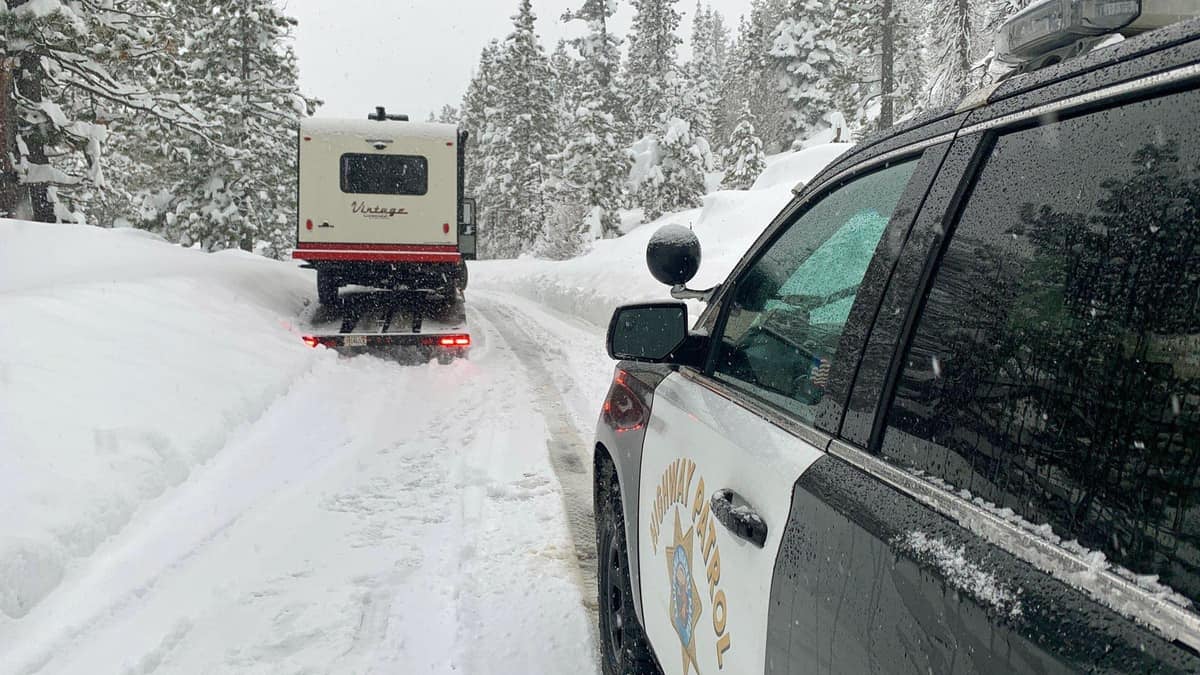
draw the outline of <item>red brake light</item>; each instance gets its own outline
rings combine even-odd
[[[471,344],[470,335],[451,335],[439,338],[438,343],[440,346],[453,347],[465,347]]]
[[[304,336],[301,340],[310,347],[315,348],[320,344],[319,340],[315,337],[311,336]]]
[[[639,430],[645,427],[649,416],[649,411],[642,399],[633,388],[626,372],[621,370],[617,370],[607,398],[603,405],[602,418],[619,433]]]

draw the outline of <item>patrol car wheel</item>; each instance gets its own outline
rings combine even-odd
[[[650,649],[632,604],[633,593],[629,576],[625,533],[619,487],[611,465],[606,463],[602,467],[599,499],[597,501],[598,591],[602,670],[605,675],[661,675]]]

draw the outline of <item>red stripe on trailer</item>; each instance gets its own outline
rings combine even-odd
[[[336,250],[317,250],[308,249],[293,251],[292,258],[310,261],[360,261],[383,262],[436,263],[451,263],[456,264],[461,261],[461,255],[457,252],[414,252],[392,251]]]
[[[296,249],[347,250],[380,251],[399,252],[429,252],[458,253],[457,245],[419,245],[397,244],[350,243],[332,242],[299,242]]]

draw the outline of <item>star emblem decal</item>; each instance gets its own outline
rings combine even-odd
[[[695,643],[695,629],[702,611],[699,592],[695,582],[692,570],[694,535],[694,526],[683,533],[678,510],[675,510],[673,544],[665,547],[667,565],[671,591],[670,608],[671,622],[680,640],[684,675],[688,675],[690,667],[699,675]]]

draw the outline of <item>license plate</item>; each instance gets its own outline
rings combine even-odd
[[[346,335],[343,340],[343,345],[349,347],[363,347],[367,345],[367,337],[360,335]]]

